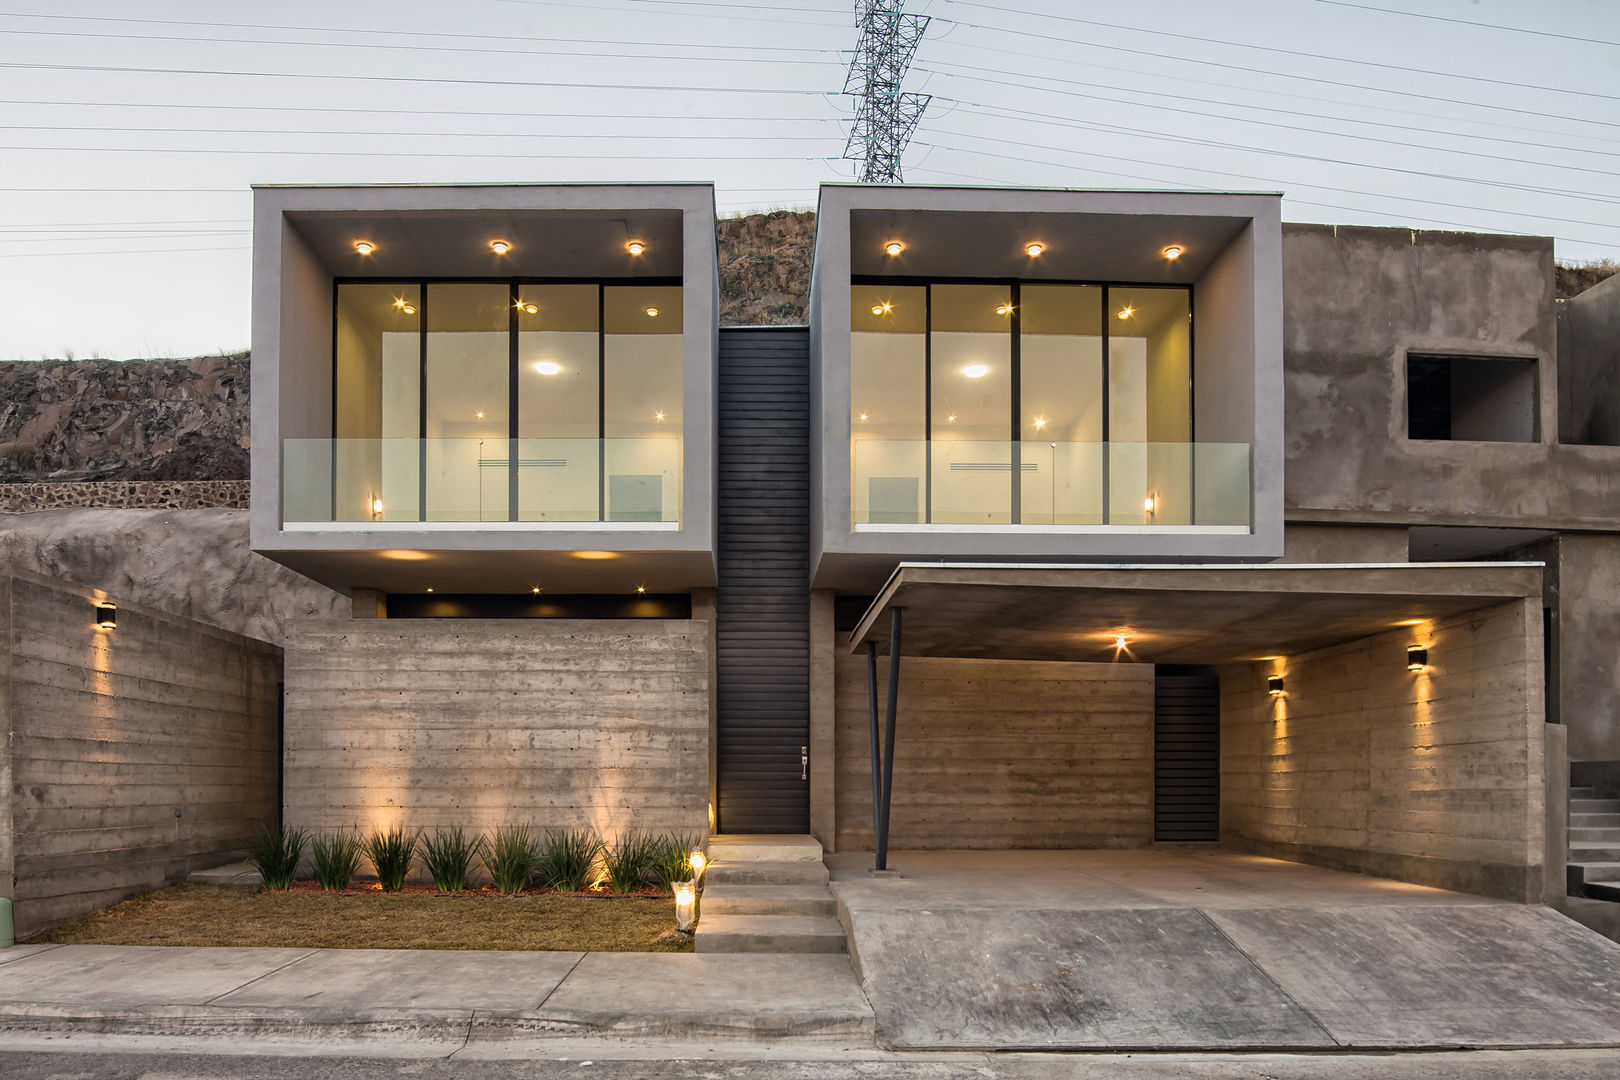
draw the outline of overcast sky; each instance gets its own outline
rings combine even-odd
[[[249,344],[250,184],[264,182],[712,180],[722,213],[812,205],[818,183],[852,178],[842,155],[852,103],[838,93],[855,36],[852,0],[571,0],[222,3],[197,0],[57,0],[0,6],[0,358],[193,356]],[[1620,3],[1615,0],[1110,0],[908,0],[907,11],[933,16],[907,85],[934,97],[905,159],[908,182],[1284,191],[1286,219],[1554,235],[1560,260],[1620,257]]]

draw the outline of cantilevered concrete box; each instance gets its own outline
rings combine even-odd
[[[270,186],[255,189],[251,537],[253,549],[335,588],[418,593],[429,580],[441,593],[526,593],[531,583],[563,580],[574,593],[681,592],[715,583],[714,440],[718,319],[713,187],[707,184],[640,185]],[[334,512],[328,520],[309,520],[288,508],[291,445],[339,440],[336,379],[338,283],[400,281],[447,284],[509,284],[513,290],[573,283],[678,283],[680,335],[679,447],[670,466],[679,492],[655,518],[602,514],[599,520],[431,520],[425,498],[419,520],[357,520]],[[516,416],[519,301],[512,323],[513,392],[507,408]],[[557,464],[520,460],[529,451],[512,450],[511,467]],[[425,344],[433,313],[422,324]],[[508,455],[502,431],[499,457]]]
[[[1282,305],[1280,196],[1272,194],[1083,191],[826,185],[820,194],[811,296],[812,470],[812,582],[817,587],[856,591],[875,589],[900,559],[1003,560],[1266,560],[1282,555]],[[978,524],[859,520],[852,506],[852,283],[974,283],[1028,287],[1060,283],[1139,291],[1175,287],[1188,290],[1190,427],[1186,455],[1215,444],[1241,454],[1239,493],[1248,502],[1219,524],[1177,523],[1070,523],[1050,522]],[[1030,472],[1034,467],[1015,439],[1012,462],[969,462],[952,468]],[[937,474],[939,435],[933,435],[927,471]],[[1103,461],[1111,444],[1102,443],[1089,450]],[[1027,449],[1046,442],[1023,433]]]

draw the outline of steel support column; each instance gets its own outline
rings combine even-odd
[[[891,637],[890,641],[886,727],[882,760],[881,807],[876,811],[875,870],[886,871],[892,800],[893,762],[897,720],[899,681],[899,667],[901,652],[901,609],[896,607],[891,610]],[[873,713],[875,719],[875,651],[871,660],[870,683],[873,701]],[[874,772],[874,784],[878,780]]]

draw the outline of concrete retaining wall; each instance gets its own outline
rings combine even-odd
[[[291,620],[287,633],[284,799],[287,824],[309,828],[465,826],[480,831],[508,822],[543,827],[592,827],[609,839],[624,827],[705,834],[708,822],[709,624],[682,620],[321,620]]]
[[[1144,664],[1093,664],[902,657],[890,843],[892,849],[1062,848],[1131,848],[1152,843],[1154,668]],[[836,664],[837,849],[843,851],[874,848],[866,658],[845,654]],[[880,704],[886,695],[887,659],[879,658]]]
[[[1222,678],[1222,844],[1232,848],[1451,889],[1525,901],[1541,898],[1545,840],[1540,605],[1528,600],[1383,634],[1279,661],[1225,669]],[[1429,644],[1429,669],[1421,674],[1407,671],[1405,647],[1418,641]],[[1267,695],[1266,676],[1283,673],[1287,692],[1276,698]]]
[[[181,878],[192,870],[227,861],[277,814],[277,692],[281,651],[267,644],[119,602],[116,630],[102,631],[94,626],[94,603],[107,594],[16,573],[0,577],[0,751],[0,810],[0,895],[13,897],[19,938]]]

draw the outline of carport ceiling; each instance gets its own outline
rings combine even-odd
[[[1541,563],[1349,566],[1274,565],[1235,567],[1019,567],[903,565],[869,608],[848,641],[853,650],[871,640],[886,648],[892,607],[902,607],[902,656],[1101,662],[1121,660],[1171,664],[1240,663],[1305,652],[1460,613],[1541,595]],[[1115,644],[1122,633],[1127,639],[1123,652]]]

